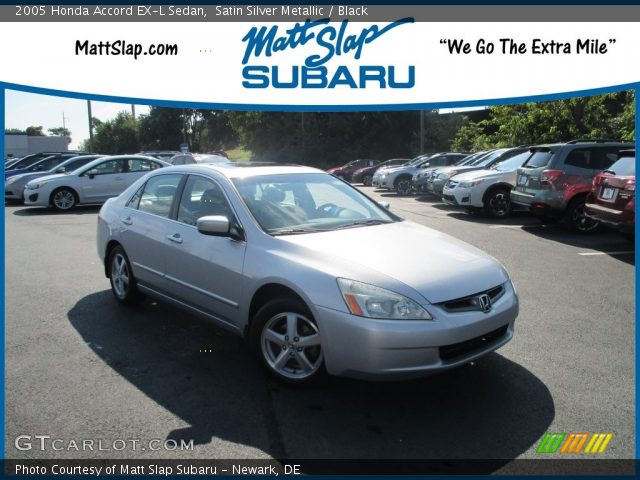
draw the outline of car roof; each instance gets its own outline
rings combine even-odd
[[[246,178],[258,176],[285,174],[316,173],[328,174],[321,170],[312,167],[290,164],[284,164],[261,162],[229,162],[227,163],[203,164],[205,163],[173,166],[163,169],[161,173],[167,173],[171,171],[177,171],[187,173],[202,173],[206,174],[214,171],[230,179],[239,178]]]
[[[106,155],[98,158],[79,168],[87,168],[89,169],[95,165],[99,164],[105,161],[108,161],[122,159],[135,159],[148,160],[160,163],[165,166],[170,166],[171,164],[163,160],[154,157],[135,154],[131,155],[127,154],[117,155],[110,156]]]

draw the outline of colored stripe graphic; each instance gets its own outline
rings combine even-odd
[[[562,441],[565,437],[567,433],[547,433],[543,438],[537,450],[537,453],[544,453],[546,454],[551,453],[555,453],[559,447]]]
[[[594,433],[587,445],[585,449],[585,453],[589,453],[593,454],[598,453],[603,453],[606,449],[609,443],[613,436],[613,433]]]
[[[589,436],[589,433],[571,433],[567,438],[561,448],[560,453],[576,454],[580,452],[584,444]]]

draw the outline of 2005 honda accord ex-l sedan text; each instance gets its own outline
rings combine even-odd
[[[439,232],[402,219],[340,179],[319,170],[300,166],[251,163],[172,166],[149,173],[101,208],[98,220],[98,250],[117,301],[134,305],[145,293],[207,318],[247,339],[268,371],[285,382],[300,383],[311,381],[324,373],[362,378],[394,379],[415,377],[462,365],[498,348],[511,340],[519,302],[513,285],[501,264],[478,249]]]

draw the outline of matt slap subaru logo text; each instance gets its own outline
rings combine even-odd
[[[303,23],[297,23],[291,28],[280,32],[277,25],[272,26],[252,27],[242,40],[247,45],[242,62],[242,84],[245,88],[262,89],[271,87],[281,89],[301,88],[306,89],[342,88],[361,89],[369,87],[399,89],[411,88],[415,86],[415,66],[409,65],[406,69],[398,68],[394,65],[358,65],[357,67],[344,65],[329,65],[334,57],[360,59],[365,46],[369,45],[398,26],[414,22],[414,18],[404,18],[384,26],[372,25],[358,30],[351,28],[348,19],[335,26],[331,24],[329,19],[313,20],[308,19]],[[302,65],[258,65],[262,57],[271,57],[277,53],[305,46],[314,52],[306,57]]]

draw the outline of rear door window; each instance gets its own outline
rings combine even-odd
[[[182,176],[180,175],[168,174],[170,175],[158,175],[149,179],[146,183],[141,193],[138,203],[138,210],[163,217],[168,218],[171,210],[172,203]],[[135,200],[131,200],[132,205]]]

